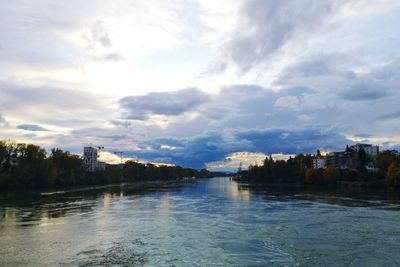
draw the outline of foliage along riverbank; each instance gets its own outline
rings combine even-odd
[[[362,187],[385,188],[395,188],[400,191],[400,156],[396,153],[392,151],[382,151],[376,158],[365,161],[359,162],[358,168],[348,169],[340,169],[335,167],[319,168],[313,168],[313,156],[301,154],[287,160],[274,160],[271,158],[266,158],[262,166],[250,166],[248,171],[244,171],[239,174],[238,179],[256,183],[269,184],[285,184],[312,185],[328,187],[336,186],[339,187]],[[377,168],[372,171],[368,171],[365,166],[372,161]]]
[[[0,190],[16,190],[76,187],[111,184],[113,183],[160,180],[171,180],[186,177],[193,177],[200,178],[211,177],[212,173],[204,169],[199,171],[194,169],[175,166],[157,166],[149,163],[145,164],[139,163],[135,161],[128,161],[124,164],[118,165],[107,165],[105,171],[85,172],[83,168],[83,159],[79,156],[57,148],[52,149],[50,154],[47,154],[46,150],[37,145],[17,143],[9,141],[0,141]]]

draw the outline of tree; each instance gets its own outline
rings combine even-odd
[[[11,173],[16,165],[18,164],[17,161],[17,145],[15,142],[11,141],[1,141],[0,146],[0,172],[6,172]]]
[[[335,181],[339,176],[339,172],[337,168],[335,167],[329,167],[325,169],[324,168],[323,175],[324,181],[329,184]]]
[[[393,162],[389,165],[387,172],[385,182],[388,186],[395,186],[399,185],[400,181],[400,166]]]
[[[69,151],[64,151],[57,148],[51,149],[51,154],[49,158],[50,166],[54,169],[50,172],[55,175],[49,179],[53,182],[55,186],[73,186],[78,184],[83,176],[83,161],[80,156],[71,154]]]
[[[321,180],[320,178],[322,177],[320,169],[308,168],[307,167],[305,174],[305,181],[308,183],[312,184],[316,184],[321,182]]]
[[[389,151],[384,151],[378,155],[377,160],[377,165],[380,171],[382,172],[386,172],[391,164],[391,163],[395,162],[395,160],[396,158],[394,154]]]
[[[125,165],[107,166],[105,171],[85,172],[83,168],[83,161],[80,156],[72,154],[68,151],[63,151],[57,148],[52,149],[50,156],[47,156],[46,150],[38,146],[31,144],[19,144],[9,141],[0,141],[0,189],[36,189],[60,187],[95,185],[128,181],[151,180],[169,180],[184,177],[210,177],[211,173],[205,169],[199,171],[194,169],[171,166],[159,166],[151,164],[143,164],[133,161],[128,161]]]
[[[361,171],[365,171],[365,167],[367,163],[367,156],[364,149],[361,147],[358,152],[358,169]]]

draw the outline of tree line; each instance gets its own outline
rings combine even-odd
[[[373,158],[366,156],[364,150],[359,151],[357,168],[352,168],[342,169],[334,167],[320,168],[313,168],[313,160],[314,156],[310,154],[305,155],[301,154],[291,157],[287,160],[274,160],[270,157],[266,158],[262,165],[250,166],[248,171],[244,171],[239,175],[240,179],[247,180],[252,182],[274,184],[307,184],[329,186],[351,184],[355,184],[374,187],[393,187],[400,188],[400,155],[395,151],[384,151],[379,153],[377,157]],[[373,170],[369,170],[365,167],[372,162],[375,167]]]
[[[185,177],[193,177],[200,178],[213,176],[210,172],[204,169],[200,170],[175,166],[157,166],[149,163],[145,164],[139,163],[135,161],[128,161],[124,164],[118,165],[107,165],[105,171],[85,172],[83,165],[83,161],[82,157],[57,148],[53,148],[48,155],[45,149],[33,144],[17,143],[13,141],[0,141],[0,190],[36,189],[57,188],[84,186],[101,185],[113,183],[143,181],[158,180],[168,180],[177,179]]]

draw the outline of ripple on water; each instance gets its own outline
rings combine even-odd
[[[90,247],[78,253],[73,261],[64,263],[61,265],[91,266],[134,266],[143,265],[148,262],[148,258],[147,254],[144,250],[145,244],[142,240],[138,239],[126,241],[117,241],[113,242],[103,249],[101,249]]]

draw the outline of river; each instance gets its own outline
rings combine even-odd
[[[138,184],[126,184],[66,191],[2,194],[0,198],[0,266],[184,266],[400,266],[400,202],[395,198],[377,195],[348,195],[331,192],[312,192],[305,190],[290,190],[245,186],[226,178],[214,178],[173,182],[158,182]]]

